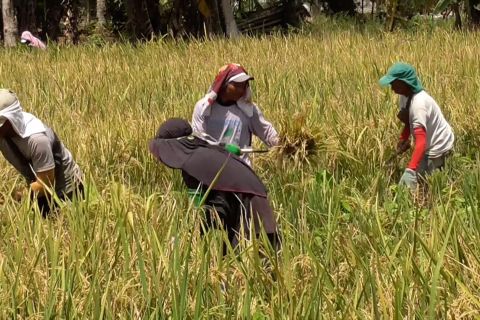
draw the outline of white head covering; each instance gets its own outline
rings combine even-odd
[[[15,93],[7,89],[0,89],[0,126],[3,126],[6,120],[8,120],[17,134],[22,138],[26,138],[37,133],[41,133],[46,131],[45,126],[40,120],[31,114],[24,112]]]

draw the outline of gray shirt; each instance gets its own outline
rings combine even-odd
[[[58,194],[63,193],[69,193],[73,191],[83,178],[82,172],[74,160],[70,152],[61,142],[51,128],[47,128],[45,132],[34,134],[29,137],[23,138],[16,136],[12,138],[6,138],[0,139],[0,150],[8,162],[13,166],[24,176],[28,183],[36,182],[36,174],[55,169],[55,189]]]

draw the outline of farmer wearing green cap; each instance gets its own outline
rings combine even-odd
[[[15,93],[6,89],[0,89],[0,151],[6,159],[27,181],[31,194],[38,204],[39,209],[44,217],[56,206],[52,193],[54,192],[59,199],[71,198],[75,195],[82,193],[83,189],[82,181],[83,177],[81,170],[74,160],[70,152],[58,138],[54,131],[33,115],[24,111]],[[17,201],[22,199],[24,192],[15,192],[14,197]]]
[[[400,96],[399,102],[400,110],[398,117],[404,124],[404,128],[400,136],[400,139],[397,145],[397,153],[405,153],[410,147],[410,135],[413,135],[415,143],[414,150],[410,161],[400,181],[400,184],[406,184],[411,190],[416,189],[418,177],[424,177],[433,171],[444,167],[446,156],[450,153],[453,148],[454,142],[454,134],[449,124],[445,119],[440,108],[433,98],[424,90],[414,68],[410,65],[406,63],[396,63],[389,68],[386,75],[379,80],[380,85],[385,86],[390,85],[393,91]]]

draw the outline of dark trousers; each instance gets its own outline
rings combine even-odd
[[[58,205],[53,198],[48,196],[38,197],[36,200],[41,214],[44,219],[53,211],[58,207]],[[57,195],[59,199],[63,201],[67,199],[71,200],[75,197],[79,198],[84,196],[84,188],[83,184],[79,184],[75,190],[67,194],[63,193]]]
[[[205,228],[218,228],[226,231],[230,244],[234,247],[238,246],[241,224],[253,223],[251,220],[250,203],[250,197],[240,193],[217,191],[213,190],[209,195],[206,202],[206,214],[204,224]],[[279,247],[278,235],[275,233],[268,233],[267,235],[274,249],[278,249]],[[223,254],[226,254],[227,250],[226,243],[223,248]],[[247,236],[250,230],[245,230]],[[202,234],[207,230],[202,230]]]

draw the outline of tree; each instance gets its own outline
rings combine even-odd
[[[170,30],[174,36],[189,36],[200,37],[205,35],[205,31],[210,34],[213,26],[220,24],[219,20],[212,24],[212,17],[214,17],[216,12],[218,18],[218,7],[211,6],[209,1],[201,0],[173,0],[172,4],[169,27]],[[216,3],[216,0],[211,2]]]
[[[47,37],[53,40],[57,40],[60,35],[61,30],[60,25],[63,13],[63,8],[61,2],[57,0],[44,0],[44,7],[45,17],[43,21],[43,36]]]
[[[64,15],[63,19],[65,43],[68,44],[77,44],[79,39],[78,26],[78,14],[79,16],[78,0],[63,0],[62,3],[64,6],[64,11],[63,9]]]
[[[131,34],[133,40],[139,39],[144,40],[151,39],[153,33],[153,29],[152,24],[150,18],[148,14],[147,5],[145,0],[126,0],[126,5],[128,20],[128,24]]]
[[[146,4],[148,15],[149,16],[153,31],[156,35],[161,33],[163,28],[161,19],[161,15],[160,2],[157,0],[146,0]]]
[[[466,5],[467,15],[472,26],[476,28],[480,28],[480,0],[464,0],[466,1]]]
[[[16,15],[13,4],[13,0],[2,0],[2,13],[3,21],[4,43],[5,47],[12,47],[16,45],[17,38],[18,34],[18,28]]]
[[[98,29],[104,29],[106,25],[106,8],[107,10],[106,4],[106,0],[97,0],[96,6],[96,10],[97,24]]]
[[[332,11],[334,14],[341,13],[350,15],[354,15],[356,11],[356,5],[354,0],[326,0],[327,5],[330,11]]]
[[[439,0],[435,8],[435,12],[442,12],[448,9],[448,8],[452,8],[455,13],[456,19],[455,25],[457,28],[461,27],[460,5],[464,5],[468,20],[471,26],[478,28],[480,27],[480,0]]]
[[[208,34],[221,34],[223,33],[220,15],[219,10],[219,6],[217,0],[205,0],[205,7],[202,13],[202,15],[206,25]],[[200,6],[201,1],[198,5]]]
[[[37,27],[36,13],[37,5],[37,0],[14,0],[17,10],[18,29],[20,32],[27,30],[35,32]]]
[[[234,20],[233,9],[230,0],[221,0],[222,11],[223,13],[226,31],[227,36],[230,38],[234,38],[239,36],[240,35],[235,19]]]
[[[460,30],[462,27],[462,20],[460,10],[460,6],[458,2],[454,2],[456,3],[452,4],[452,9],[454,13],[455,17],[455,29]]]

